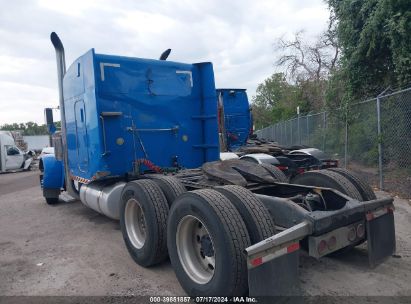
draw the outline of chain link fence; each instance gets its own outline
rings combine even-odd
[[[411,88],[383,95],[351,105],[348,109],[340,109],[329,112],[323,112],[301,116],[285,121],[279,122],[260,130],[256,131],[258,137],[274,141],[285,146],[304,146],[315,147],[324,151],[334,158],[338,159],[341,167],[345,167],[356,172],[375,187],[397,193],[410,198],[411,194]]]

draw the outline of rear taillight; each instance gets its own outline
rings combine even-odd
[[[331,250],[335,249],[337,244],[337,240],[335,236],[331,236],[333,237],[330,237],[327,243],[328,249]]]
[[[365,235],[365,228],[364,224],[359,224],[356,229],[356,234],[358,238],[363,238]]]
[[[327,248],[327,242],[325,240],[321,240],[318,244],[317,249],[318,253],[321,255],[324,253]]]
[[[357,235],[355,227],[351,227],[348,233],[347,238],[347,239],[351,242],[355,241]]]
[[[351,242],[353,242],[358,239],[361,239],[365,237],[365,225],[362,223],[361,223],[357,225],[353,225],[349,230],[347,235],[347,239]]]
[[[317,249],[319,255],[323,255],[326,251],[333,251],[337,246],[337,240],[335,236],[330,236],[326,241],[325,239],[320,241],[318,244]]]

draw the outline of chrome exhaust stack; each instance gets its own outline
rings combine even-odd
[[[66,190],[70,196],[74,198],[79,199],[79,194],[74,188],[70,177],[68,165],[68,156],[67,149],[66,132],[65,109],[64,105],[63,84],[63,78],[66,72],[66,68],[64,47],[60,39],[56,33],[52,32],[50,36],[50,39],[54,47],[56,53],[56,57],[58,78],[59,102],[60,113],[61,119],[61,129],[63,149],[63,155],[65,174],[65,182]]]

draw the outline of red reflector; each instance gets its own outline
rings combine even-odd
[[[257,258],[253,260],[251,260],[251,265],[256,266],[257,266],[262,264],[262,257],[258,257],[260,258]]]
[[[393,213],[395,209],[394,207],[387,207],[387,212],[389,213]]]
[[[279,165],[281,166],[277,166],[277,168],[283,171],[288,170],[288,167],[287,166],[283,166]]]
[[[287,253],[290,253],[295,251],[299,249],[300,247],[299,243],[293,243],[293,244],[287,247]]]
[[[297,173],[299,173],[300,174],[305,172],[305,169],[303,168],[297,168]]]

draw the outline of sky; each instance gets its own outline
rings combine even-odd
[[[44,107],[58,107],[57,75],[56,71],[55,54],[49,39],[50,32],[55,31],[60,36],[65,48],[67,66],[91,48],[95,48],[97,53],[146,58],[158,58],[167,47],[173,49],[168,60],[191,63],[209,61],[213,63],[217,88],[246,88],[250,100],[255,93],[257,86],[278,69],[274,64],[278,55],[275,51],[274,42],[280,37],[291,37],[295,33],[304,29],[306,36],[315,37],[326,29],[329,13],[324,0],[238,0],[234,1],[160,0],[58,0],[0,0],[0,125],[7,123],[32,121],[44,124]]]

